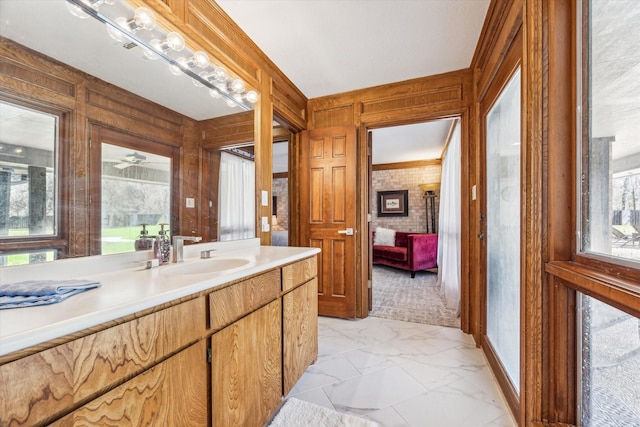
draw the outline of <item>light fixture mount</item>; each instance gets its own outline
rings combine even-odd
[[[127,16],[110,16],[115,14],[103,5],[115,5],[116,0],[66,0],[72,14],[81,18],[91,17],[105,24],[109,35],[115,40],[125,45],[130,49],[136,45],[141,47],[146,59],[162,59],[169,64],[172,72],[177,75],[185,74],[191,78],[196,86],[208,89],[213,98],[224,98],[230,107],[238,107],[246,111],[251,110],[253,105],[258,101],[258,95],[256,91],[247,89],[244,83],[241,79],[229,75],[225,68],[217,64],[212,63],[207,53],[201,50],[192,50],[187,47],[183,36],[177,32],[164,29],[158,25],[152,11],[144,7],[135,8],[124,0],[120,2],[127,10]]]

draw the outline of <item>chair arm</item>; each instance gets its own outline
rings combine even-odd
[[[409,234],[407,241],[407,257],[410,269],[414,271],[437,267],[437,260],[438,238],[438,234],[429,234],[423,233],[421,234]]]

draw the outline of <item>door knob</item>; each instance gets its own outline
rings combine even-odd
[[[344,234],[348,236],[350,236],[354,235],[354,229],[352,228],[347,228],[344,230],[338,230],[339,235],[340,234]]]

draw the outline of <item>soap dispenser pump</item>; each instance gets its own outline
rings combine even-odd
[[[147,250],[152,249],[153,241],[150,237],[145,227],[149,224],[141,223],[142,229],[138,238],[135,242],[135,250],[138,251]]]
[[[164,223],[160,223],[160,230],[158,234],[160,258],[159,259],[161,264],[165,264],[170,262],[170,256],[171,242],[168,233],[168,231],[163,228],[169,224]]]

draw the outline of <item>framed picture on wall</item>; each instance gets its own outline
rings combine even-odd
[[[408,216],[408,190],[399,190],[395,191],[381,191],[377,192],[378,202],[378,217],[403,216]]]

